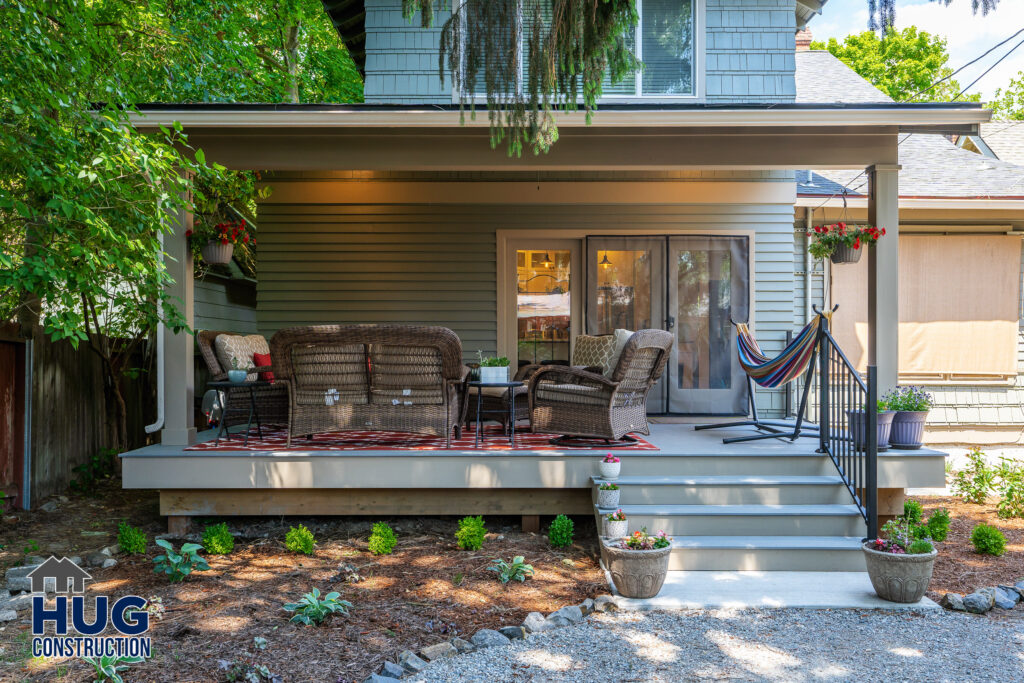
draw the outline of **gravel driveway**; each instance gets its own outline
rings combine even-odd
[[[591,683],[611,683],[621,681],[828,681],[995,682],[1024,681],[1024,621],[982,617],[943,611],[927,613],[848,610],[787,610],[704,611],[596,614],[581,624],[531,636],[527,640],[432,663],[415,681],[575,681]]]

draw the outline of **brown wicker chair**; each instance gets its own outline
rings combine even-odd
[[[461,419],[465,406],[464,384],[469,370],[462,362],[462,343],[452,330],[442,327],[394,325],[322,325],[282,329],[272,337],[270,344],[276,379],[288,387],[289,417],[288,445],[294,436],[333,431],[391,431],[425,433],[445,437],[446,447],[450,447],[452,430],[461,437]]]
[[[551,441],[565,446],[570,438],[601,439],[626,445],[636,441],[626,435],[635,432],[649,434],[646,403],[648,392],[664,371],[674,339],[672,333],[662,330],[649,329],[636,332],[628,340],[610,377],[582,368],[541,367],[533,375],[529,389],[532,432],[562,434],[562,438]]]
[[[286,386],[276,382],[268,386],[261,386],[254,389],[256,407],[261,424],[288,425],[288,395]],[[221,418],[226,430],[233,426],[247,424],[248,420],[250,396],[248,388],[240,386],[226,390],[226,399]],[[226,369],[221,367],[214,349],[214,341],[217,336],[224,334],[240,334],[235,332],[202,330],[196,333],[196,341],[209,373],[211,381],[227,381]],[[272,366],[254,368],[249,374],[249,378],[255,378],[259,372],[272,371]]]

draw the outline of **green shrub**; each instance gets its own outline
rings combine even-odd
[[[154,572],[166,574],[172,583],[181,582],[194,571],[203,571],[211,569],[205,560],[198,555],[201,546],[194,543],[186,543],[182,545],[180,554],[175,552],[172,544],[164,539],[157,539],[156,544],[165,549],[165,553],[152,559],[155,565]]]
[[[932,512],[925,525],[927,530],[927,534],[934,542],[941,542],[945,541],[948,535],[950,524],[950,512],[942,507]]]
[[[919,539],[913,541],[907,548],[907,554],[924,554],[931,553],[934,549],[933,543],[926,539]]]
[[[912,525],[920,524],[923,514],[923,508],[920,502],[910,499],[906,499],[904,505],[903,517]]]
[[[129,525],[127,522],[123,521],[119,524],[117,537],[118,545],[121,551],[127,554],[145,554],[147,548],[148,540],[147,536],[142,530]]]
[[[206,552],[212,554],[229,554],[234,549],[234,539],[228,528],[226,523],[218,523],[220,524],[206,526],[202,536],[202,545]]]
[[[554,548],[566,547],[572,544],[574,532],[574,524],[572,520],[563,514],[559,514],[552,522],[549,528],[548,535],[550,545]]]
[[[967,455],[968,463],[966,468],[954,473],[953,480],[951,487],[953,492],[965,502],[977,504],[983,504],[994,485],[997,473],[996,469],[988,465],[985,461],[985,456],[979,447],[973,447]]]
[[[459,548],[465,550],[479,550],[482,546],[486,530],[482,516],[473,517],[469,516],[464,518],[459,521],[459,527],[456,533],[456,539]]]
[[[292,552],[312,555],[315,543],[315,538],[312,532],[301,523],[296,527],[291,527],[286,535],[285,544],[287,549]]]
[[[971,534],[971,541],[975,549],[978,553],[999,556],[1005,553],[1006,539],[1002,532],[996,527],[984,524],[978,524],[973,530]]]
[[[320,625],[329,615],[337,613],[347,614],[348,609],[353,606],[350,602],[343,600],[338,600],[340,593],[336,592],[329,593],[320,600],[320,591],[315,588],[310,592],[303,595],[299,602],[283,604],[283,609],[296,613],[289,621],[309,625]]]
[[[368,541],[368,548],[371,553],[375,555],[381,555],[390,554],[393,550],[397,543],[397,539],[393,530],[386,522],[382,521],[374,524]]]
[[[997,472],[999,483],[995,486],[999,499],[997,506],[997,515],[1002,518],[1024,517],[1024,463],[1014,459],[1002,458]]]
[[[488,567],[488,570],[497,572],[498,578],[503,585],[513,580],[521,582],[525,582],[526,578],[535,574],[532,565],[526,564],[524,556],[515,556],[510,563],[498,558],[492,560],[492,566]]]

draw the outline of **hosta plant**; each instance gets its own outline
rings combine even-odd
[[[304,594],[298,603],[287,603],[282,607],[287,611],[295,613],[289,621],[306,625],[320,625],[330,615],[339,613],[345,615],[352,606],[350,602],[343,600],[339,600],[340,592],[331,592],[322,597],[319,589],[314,588],[311,592]]]
[[[534,570],[531,564],[526,564],[524,556],[514,556],[511,563],[499,558],[492,559],[492,565],[487,570],[496,572],[502,584],[506,584],[513,581],[525,582],[526,578],[534,574]]]
[[[131,664],[141,663],[146,660],[142,657],[131,657],[111,655],[103,655],[98,657],[85,656],[81,659],[93,667],[95,681],[102,683],[124,683],[121,672],[127,670]]]
[[[157,539],[156,544],[165,550],[164,554],[158,556],[153,559],[155,565],[154,572],[167,575],[172,583],[181,582],[194,571],[205,571],[211,569],[206,561],[197,554],[201,546],[194,543],[184,543],[181,548],[180,553],[174,551],[173,545],[164,539]]]

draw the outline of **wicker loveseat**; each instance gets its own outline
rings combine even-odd
[[[270,347],[277,382],[288,387],[289,424],[288,445],[293,437],[332,431],[391,431],[423,433],[446,437],[446,447],[450,447],[452,431],[461,436],[460,419],[464,411],[465,383],[469,370],[462,362],[461,342],[452,330],[442,327],[395,325],[322,325],[282,329],[271,338]]]
[[[536,433],[551,433],[565,435],[556,442],[564,441],[568,437],[614,441],[632,441],[627,435],[634,432],[650,434],[646,416],[648,392],[664,371],[674,339],[672,333],[662,330],[648,329],[635,332],[629,337],[614,368],[608,377],[592,370],[574,367],[542,366],[533,374],[529,387],[529,401],[532,431]]]
[[[257,413],[261,424],[288,424],[288,398],[286,386],[276,383],[268,386],[261,386],[253,389]],[[238,335],[234,332],[202,330],[196,333],[197,344],[210,376],[210,381],[227,381],[227,368],[223,367],[217,356],[215,345],[216,338],[221,335]],[[249,388],[243,385],[226,390],[225,408],[221,416],[225,429],[238,425],[245,425],[248,421],[250,402]],[[269,371],[272,367],[253,367],[249,372],[249,379],[255,379],[259,373]]]

